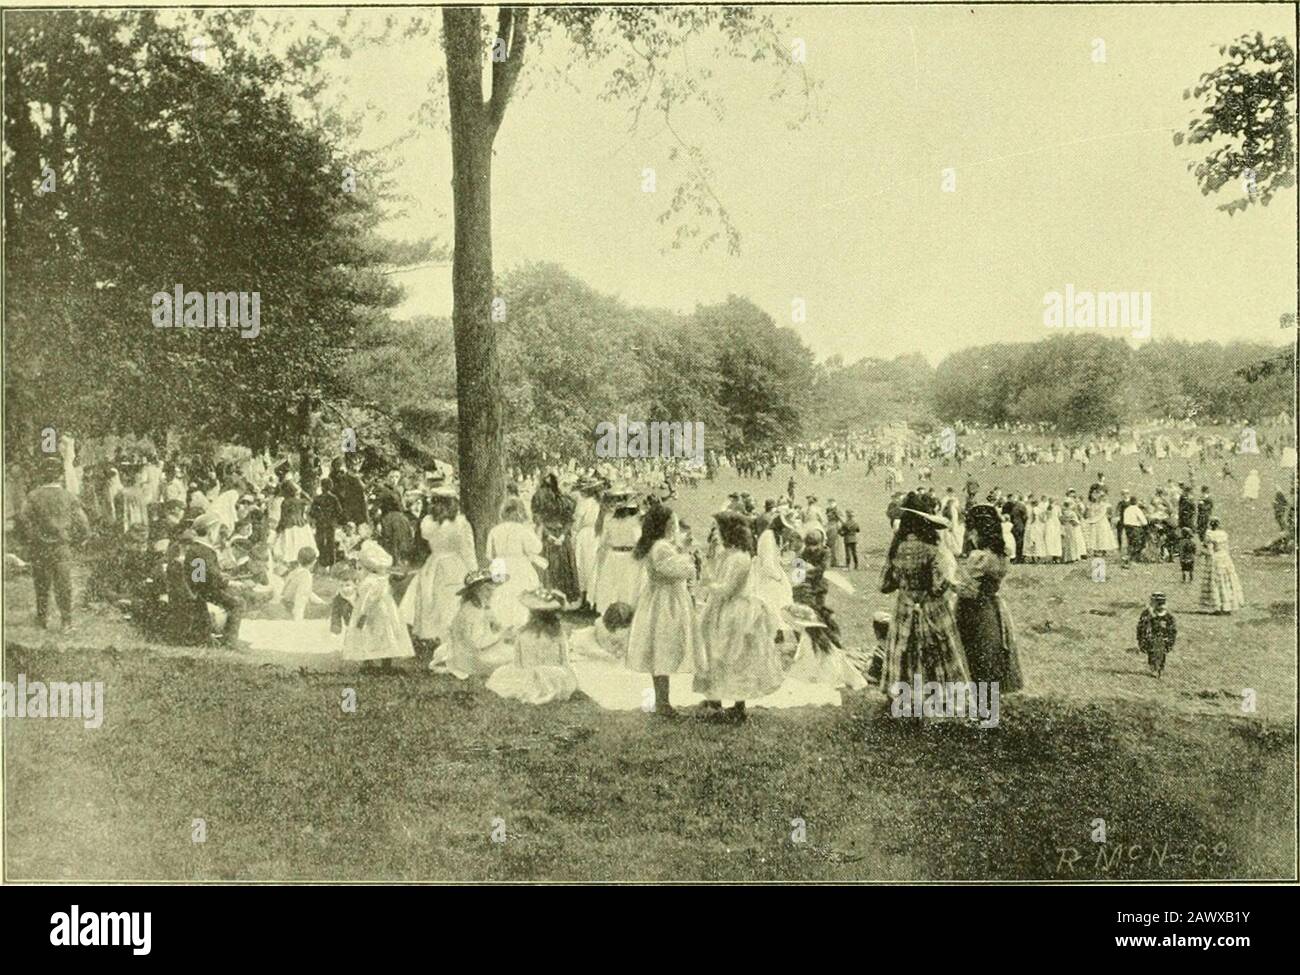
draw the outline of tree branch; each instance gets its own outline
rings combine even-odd
[[[529,12],[527,8],[503,8],[498,13],[498,36],[508,43],[506,58],[501,61],[494,60],[492,66],[492,90],[488,109],[489,119],[493,132],[498,128],[502,120],[506,106],[523,65],[523,56],[527,41]]]

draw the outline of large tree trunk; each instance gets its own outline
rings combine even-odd
[[[495,123],[482,95],[482,43],[478,8],[443,8],[442,17],[448,76],[454,203],[453,314],[458,406],[458,444],[461,505],[473,528],[479,559],[483,559],[487,533],[495,523],[505,492],[504,449],[499,357],[491,309],[493,294],[490,171]]]

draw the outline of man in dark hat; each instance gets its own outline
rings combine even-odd
[[[28,493],[15,521],[17,535],[25,544],[31,565],[36,601],[36,623],[44,630],[48,625],[49,599],[52,588],[61,616],[62,629],[66,631],[72,627],[72,546],[85,540],[90,534],[87,516],[78,499],[65,489],[63,465],[59,457],[52,456],[43,458],[40,469],[40,485]]]

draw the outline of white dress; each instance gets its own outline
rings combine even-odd
[[[426,640],[445,639],[459,607],[459,599],[456,594],[463,584],[465,576],[477,566],[471,525],[459,513],[453,520],[439,523],[427,515],[421,520],[420,528],[422,537],[428,542],[431,553],[404,593],[400,608],[402,620],[412,627],[415,637]]]
[[[1260,487],[1260,478],[1257,472],[1252,470],[1243,482],[1242,495],[1242,499],[1254,500],[1258,499]]]
[[[495,669],[486,680],[486,688],[502,697],[534,705],[566,700],[578,689],[577,677],[569,665],[567,641],[562,630],[554,637],[527,627],[517,636],[514,660]]]
[[[793,603],[793,590],[790,578],[782,566],[774,532],[769,528],[764,531],[758,540],[757,553],[750,567],[750,587],[753,594],[763,601],[780,618],[780,611]]]
[[[640,576],[640,566],[632,552],[640,536],[640,521],[635,515],[622,517],[607,517],[604,523],[602,536],[599,543],[594,596],[591,601],[596,610],[603,613],[606,608],[616,602],[634,605]]]
[[[486,554],[491,565],[501,560],[509,578],[497,588],[492,600],[494,613],[502,626],[523,626],[528,620],[529,612],[518,600],[519,594],[539,587],[540,583],[537,568],[547,564],[541,556],[542,542],[531,525],[514,522],[502,522],[490,531],[486,544]]]
[[[1045,540],[1045,555],[1050,558],[1062,558],[1062,529],[1058,509],[1052,507],[1044,512],[1043,521]]]
[[[600,511],[599,503],[593,498],[584,496],[578,500],[574,513],[573,530],[576,568],[581,592],[590,599],[597,553],[597,540],[595,528]]]
[[[401,621],[396,603],[393,597],[387,573],[368,573],[359,584],[356,600],[343,641],[343,659],[359,661],[392,658],[414,658],[415,653],[406,625]]]

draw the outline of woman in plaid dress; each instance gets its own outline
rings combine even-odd
[[[879,685],[887,692],[897,681],[911,684],[918,674],[922,682],[970,681],[965,655],[948,597],[954,583],[952,560],[938,558],[939,530],[948,526],[946,520],[927,512],[927,501],[913,492],[906,498],[885,567],[881,592],[897,592],[894,614],[886,644],[886,656]]]

